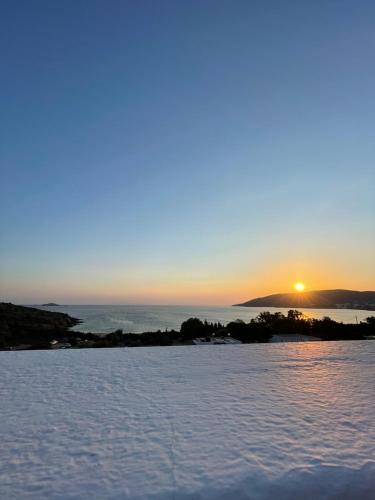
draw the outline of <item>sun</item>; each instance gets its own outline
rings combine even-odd
[[[305,286],[304,283],[300,282],[298,282],[294,284],[294,286],[295,290],[299,292],[303,292],[305,290]]]

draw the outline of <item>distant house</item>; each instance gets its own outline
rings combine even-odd
[[[192,341],[194,345],[209,345],[228,344],[241,344],[242,342],[236,339],[234,339],[230,337],[200,337],[202,338],[197,338]]]
[[[59,342],[55,340],[50,341],[50,345],[51,349],[63,349],[70,348],[72,347],[70,343],[65,341]]]

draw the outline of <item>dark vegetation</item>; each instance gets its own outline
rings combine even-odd
[[[50,342],[54,340],[70,342],[73,345],[77,344],[77,338],[78,334],[68,329],[80,323],[80,320],[73,318],[66,314],[58,312],[52,312],[35,308],[14,305],[9,303],[0,303],[0,348],[4,349],[13,346],[25,345],[35,349],[46,348],[50,348]],[[80,332],[79,337],[90,339],[97,337],[91,334],[81,334]]]
[[[305,317],[302,313],[296,310],[289,310],[286,316],[279,312],[275,313],[265,312],[260,313],[257,317],[246,324],[250,329],[255,326],[261,331],[267,331],[270,336],[275,335],[296,334],[314,337],[323,340],[359,340],[375,335],[375,317],[368,317],[365,322],[361,322],[357,324],[346,324],[335,321],[328,317],[324,317],[319,319]]]
[[[309,336],[323,340],[358,340],[375,337],[375,317],[373,316],[357,324],[345,324],[337,322],[327,317],[320,319],[307,318],[297,310],[290,310],[287,315],[280,313],[263,312],[247,323],[241,320],[233,321],[227,324],[204,322],[197,318],[191,318],[182,323],[180,331],[165,331],[147,332],[139,334],[124,333],[121,329],[103,336],[90,333],[76,332],[70,329],[78,324],[79,320],[64,314],[10,304],[0,303],[0,349],[5,350],[17,348],[30,349],[44,349],[64,347],[119,347],[160,346],[190,344],[196,337],[224,337],[229,336],[239,340],[243,343],[261,343],[268,342],[273,335],[294,334]]]
[[[310,291],[289,293],[275,294],[264,297],[256,298],[240,304],[236,304],[236,306],[257,307],[271,307],[294,308],[303,308],[352,309],[375,310],[375,291],[358,291],[338,289],[334,290],[326,290]]]

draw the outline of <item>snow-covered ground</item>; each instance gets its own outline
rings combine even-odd
[[[313,342],[264,345],[202,346],[19,352],[0,352],[0,498],[6,500],[125,499],[182,500],[205,499],[220,500],[263,499],[331,499],[375,498],[375,341],[352,342]]]

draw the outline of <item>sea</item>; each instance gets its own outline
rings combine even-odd
[[[180,329],[181,324],[189,318],[194,317],[211,322],[219,322],[225,325],[229,322],[238,319],[246,321],[256,317],[262,311],[274,312],[279,311],[287,314],[288,308],[242,307],[205,306],[133,305],[63,305],[59,306],[32,306],[46,310],[66,313],[75,318],[80,319],[81,323],[72,328],[76,331],[106,334],[115,330],[121,329],[127,333],[140,333],[150,331]],[[340,309],[301,309],[300,311],[308,317],[317,318],[328,316],[333,320],[345,323],[354,323],[359,322],[370,316],[375,316],[375,311]]]

